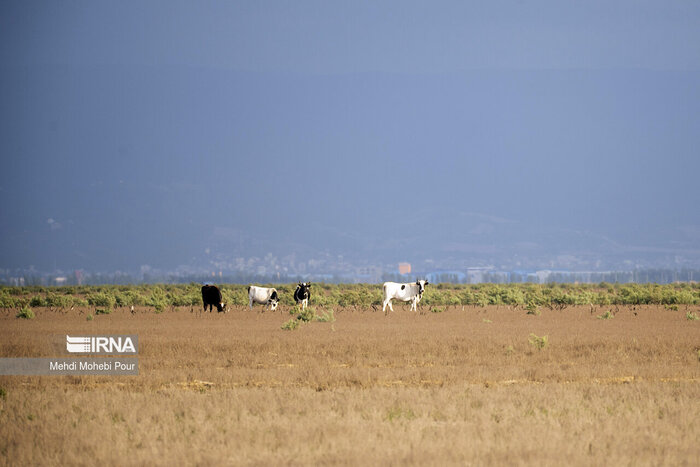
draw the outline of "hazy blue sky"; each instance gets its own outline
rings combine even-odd
[[[423,259],[458,252],[468,258],[481,246],[517,253],[519,244],[550,244],[554,255],[597,247],[576,243],[588,237],[631,251],[655,251],[700,257],[700,1],[478,2],[197,2],[5,1],[0,4],[0,197],[0,268],[135,268],[142,264],[166,267],[202,262],[205,248],[254,249],[253,254],[314,251],[355,252],[388,261]],[[404,244],[414,249],[404,256],[395,246]]]

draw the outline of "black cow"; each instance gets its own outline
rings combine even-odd
[[[311,282],[303,283],[299,282],[297,287],[294,293],[294,298],[296,303],[299,304],[301,303],[302,310],[305,309],[308,304],[310,297],[310,292]]]
[[[220,291],[217,286],[211,285],[204,285],[201,290],[202,290],[202,298],[204,306],[204,311],[206,311],[208,305],[210,313],[212,310],[212,306],[216,306],[218,312],[225,312],[226,306],[222,300],[222,295]]]

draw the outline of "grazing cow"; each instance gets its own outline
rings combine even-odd
[[[294,293],[294,299],[297,304],[301,304],[302,310],[303,310],[307,307],[310,296],[310,292],[311,282],[303,283],[299,282],[297,287]]]
[[[277,290],[274,288],[269,288],[254,286],[248,286],[249,306],[252,310],[254,303],[263,304],[263,310],[268,305],[273,312],[275,310],[279,302],[279,296]]]
[[[405,283],[385,282],[383,285],[383,292],[384,296],[383,305],[383,310],[386,315],[386,311],[387,304],[391,312],[393,311],[391,300],[396,299],[405,302],[412,302],[410,309],[411,310],[417,311],[417,305],[420,300],[425,289],[425,286],[430,283],[426,280],[419,280],[414,283]]]
[[[212,306],[216,306],[218,312],[226,312],[226,304],[223,303],[222,299],[222,295],[220,291],[217,286],[211,285],[204,285],[201,290],[202,290],[202,298],[204,306],[204,311],[206,311],[208,305],[210,313],[212,310]]]

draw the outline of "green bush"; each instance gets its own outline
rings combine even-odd
[[[333,309],[329,309],[325,311],[320,312],[322,313],[317,315],[316,315],[315,319],[319,322],[335,322],[336,319],[334,315],[334,311]]]
[[[55,293],[49,293],[46,297],[46,302],[48,307],[63,308],[67,308],[75,304],[72,296],[62,295]]]
[[[614,312],[613,314],[611,310],[609,310],[607,311],[601,315],[597,316],[598,319],[606,320],[615,318],[614,317]]]
[[[298,320],[293,318],[281,325],[281,329],[286,330],[293,330],[297,328],[298,328],[301,323],[302,322]]]
[[[669,308],[700,304],[700,284],[661,284],[538,284],[528,283],[506,284],[457,284],[441,283],[428,285],[420,303],[430,308],[463,305],[484,307],[489,305],[519,307],[530,305],[562,310],[570,306],[593,305],[603,306],[626,305],[663,305]],[[115,286],[23,287],[0,287],[0,309],[18,309],[24,307],[41,307],[64,308],[72,306],[91,306],[110,309],[117,307],[147,305],[162,313],[167,306],[201,306],[201,285],[194,283],[177,285],[171,284]],[[381,284],[335,284],[313,283],[310,304],[320,309],[339,306],[368,308],[380,305],[383,299]],[[220,285],[224,302],[230,305],[248,305],[247,285]],[[281,305],[294,306],[293,293],[297,284],[260,284],[275,287],[278,291]]]
[[[145,297],[144,297],[135,290],[127,290],[123,292],[119,292],[115,294],[115,301],[116,305],[120,307],[133,306],[145,305],[146,301]]]
[[[29,306],[34,307],[46,307],[47,305],[45,300],[44,297],[39,296],[36,296],[32,297],[29,303]]]
[[[541,337],[538,336],[533,333],[531,333],[528,340],[530,344],[537,348],[538,350],[542,350],[548,346],[548,337],[549,336],[545,335]]]
[[[222,296],[224,303],[228,306],[241,306],[248,305],[249,303],[247,288],[247,286],[243,287],[240,286],[235,289],[231,290],[227,288],[226,290],[222,290]],[[192,298],[193,304],[202,304],[201,290],[197,293],[196,301],[193,295]],[[279,295],[279,289],[278,292]]]
[[[157,286],[154,287],[148,300],[146,305],[154,307],[156,313],[162,313],[168,304],[167,296],[164,290]]]
[[[528,310],[526,314],[531,315],[539,316],[541,313],[539,307],[534,301],[530,301],[527,306],[526,309]]]
[[[363,298],[361,293],[356,290],[348,290],[339,294],[337,298],[337,305],[344,307],[351,306],[357,306],[363,304]]]
[[[686,305],[692,305],[698,303],[698,299],[691,291],[685,290],[675,290],[673,291],[666,291],[663,295],[663,301],[668,304],[675,305],[683,304]]]
[[[35,315],[32,309],[28,307],[24,307],[16,314],[16,318],[29,319],[34,319]]]
[[[29,299],[18,297],[10,292],[5,290],[0,295],[0,308],[8,309],[11,308],[20,308],[29,305]]]
[[[309,322],[313,320],[316,314],[316,311],[314,307],[309,306],[302,310],[300,311],[297,317],[297,319],[305,322]]]
[[[116,300],[114,296],[110,294],[103,292],[91,293],[93,294],[88,295],[87,300],[89,305],[97,307],[97,306],[104,307],[109,309],[113,309],[116,304]]]

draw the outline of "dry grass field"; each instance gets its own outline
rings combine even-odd
[[[129,465],[235,464],[239,465],[320,464],[523,465],[699,465],[700,449],[700,322],[685,318],[688,311],[700,314],[698,305],[669,310],[661,306],[579,306],[532,315],[503,306],[475,307],[450,306],[438,314],[425,307],[418,315],[399,305],[390,315],[352,308],[336,309],[334,322],[308,322],[289,332],[280,328],[291,317],[287,312],[261,313],[237,306],[226,314],[191,312],[187,306],[157,314],[138,307],[134,316],[124,308],[86,321],[88,308],[61,313],[37,307],[35,320],[15,319],[15,311],[0,313],[0,357],[66,356],[61,347],[65,334],[139,334],[140,376],[0,376],[0,465],[59,465],[112,464]],[[538,348],[532,335],[548,337],[545,348]],[[615,313],[611,319],[599,319],[607,310]]]

